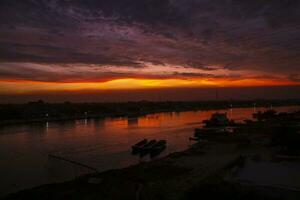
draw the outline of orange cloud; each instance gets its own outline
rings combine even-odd
[[[44,82],[32,81],[10,80],[5,80],[0,81],[0,93],[12,94],[33,93],[37,92],[62,91],[73,91],[96,90],[119,90],[142,89],[169,88],[190,88],[213,87],[238,87],[261,86],[279,86],[300,85],[299,83],[288,80],[261,79],[249,78],[244,79],[220,78],[196,78],[178,79],[174,78],[168,79],[155,79],[125,78],[121,78],[102,82],[67,82],[69,83],[61,82]]]

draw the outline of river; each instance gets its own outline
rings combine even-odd
[[[149,161],[148,157],[141,158],[131,155],[131,145],[145,138],[150,139],[163,139],[167,140],[167,149],[159,156],[163,156],[176,151],[181,151],[188,148],[192,143],[188,138],[193,135],[194,128],[200,127],[203,120],[209,118],[216,110],[202,111],[175,112],[151,114],[137,118],[112,118],[88,120],[83,120],[20,125],[0,127],[0,196],[13,192],[32,187],[44,184],[69,180],[81,175],[92,172],[91,170],[48,157],[49,154],[56,155],[88,165],[101,171],[125,167],[131,165],[136,164],[142,161]],[[219,110],[219,112],[227,112],[229,118],[236,120],[243,120],[247,118],[251,118],[254,108],[236,108],[225,110]],[[279,111],[292,111],[299,110],[300,107],[292,106],[290,107],[278,107],[273,109]],[[256,111],[261,110],[265,110],[265,108],[256,108]]]

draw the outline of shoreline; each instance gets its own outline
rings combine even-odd
[[[14,120],[0,120],[0,126],[8,126],[17,125],[41,123],[52,122],[62,122],[79,120],[90,119],[118,118],[123,117],[134,118],[157,113],[177,112],[196,111],[201,111],[218,110],[234,108],[249,108],[253,107],[253,101],[239,101],[238,105],[234,105],[230,107],[230,103],[227,101],[221,101],[219,102],[209,102],[212,103],[217,103],[213,108],[211,104],[205,107],[205,103],[201,102],[201,106],[195,107],[186,107],[186,105],[181,107],[173,108],[174,107],[163,109],[158,109],[143,111],[133,112],[135,111],[118,111],[118,113],[113,113],[115,112],[110,113],[92,114],[86,114],[83,116],[73,116],[55,117],[57,118],[50,117],[26,119]],[[291,103],[283,103],[279,101],[263,101],[257,104],[255,108],[260,108],[264,107],[266,108],[272,103],[272,108],[287,106],[300,106],[300,101],[296,101]],[[154,104],[156,102],[150,102]],[[168,103],[167,101],[162,103]],[[178,105],[178,102],[174,103]],[[187,104],[190,102],[186,102]],[[73,104],[76,105],[78,104]]]

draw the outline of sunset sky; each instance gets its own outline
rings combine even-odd
[[[224,89],[228,98],[243,98],[243,91],[250,91],[254,98],[274,97],[299,98],[300,78],[300,1],[294,0],[129,0],[0,0],[0,91],[1,101],[25,101],[37,98],[48,98],[59,101],[68,100],[77,100],[82,96],[109,95],[95,100],[104,100],[129,99],[135,94],[141,98],[153,100],[158,96],[172,93],[168,101],[183,95],[185,100],[193,99],[190,91],[198,91],[206,98],[213,95],[204,95],[203,90],[211,94],[218,88]],[[264,96],[264,91],[271,96]],[[235,96],[230,96],[230,91]]]

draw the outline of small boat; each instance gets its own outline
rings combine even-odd
[[[253,118],[257,119],[259,121],[264,121],[268,120],[273,119],[276,117],[277,113],[275,110],[268,110],[264,112],[258,111],[257,113],[253,113]]]
[[[204,123],[206,127],[213,127],[226,126],[230,124],[230,120],[227,117],[227,113],[220,113],[216,112],[215,114],[214,112],[209,120],[204,120],[203,123]]]
[[[140,155],[142,157],[148,154],[153,147],[157,142],[156,140],[151,140],[141,148]]]
[[[166,140],[161,140],[159,141],[153,145],[153,146],[150,152],[150,156],[153,157],[157,156],[158,155],[163,151],[165,150],[166,146]]]
[[[145,139],[141,140],[141,141],[137,143],[132,146],[132,154],[136,154],[139,153],[148,142],[148,140],[146,139]]]

